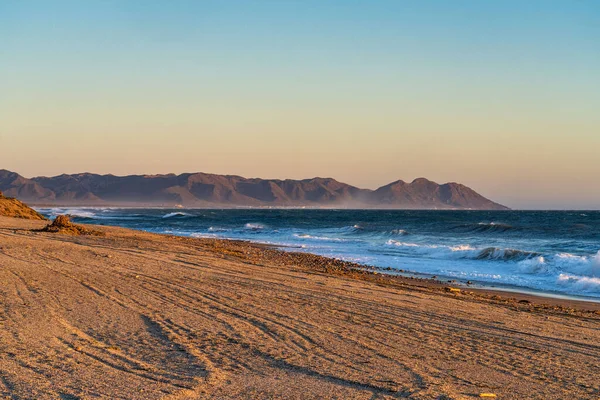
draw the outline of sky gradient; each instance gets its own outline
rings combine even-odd
[[[28,177],[83,172],[120,174],[206,172],[268,178],[306,178],[325,175],[358,186],[372,189],[398,179],[410,180],[423,176],[439,182],[456,181],[466,184],[486,196],[514,208],[600,208],[600,1],[311,1],[43,1],[9,0],[0,2],[0,166]]]

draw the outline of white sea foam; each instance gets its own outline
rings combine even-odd
[[[600,277],[600,251],[594,255],[584,256],[580,256],[567,253],[561,253],[556,255],[554,259],[560,270],[584,276],[596,277]]]
[[[458,259],[456,258],[479,260],[510,261],[524,261],[536,257],[541,256],[534,252],[507,248],[505,249],[493,247],[477,248],[468,244],[448,245],[443,245],[421,244],[396,241],[397,240],[388,240],[386,244],[411,249],[413,252],[435,258],[447,258]]]
[[[453,246],[439,245],[425,244],[421,244],[406,242],[402,242],[391,239],[386,242],[388,245],[392,245],[402,247],[410,247],[428,249],[445,249],[453,252],[470,251],[477,250],[471,246],[467,244],[461,244]]]
[[[545,273],[549,272],[549,267],[544,257],[542,256],[532,258],[523,260],[518,263],[519,268],[522,273],[533,274]]]
[[[403,236],[408,235],[408,232],[406,230],[400,229],[395,229],[390,232],[392,235],[396,235]]]
[[[388,240],[386,244],[402,248],[408,253],[429,258],[440,259],[472,259],[476,258],[480,251],[468,244],[451,245],[444,245],[422,244],[392,240]]]
[[[449,249],[454,252],[463,251],[471,251],[476,250],[476,249],[469,245],[458,245],[456,246],[450,246]]]
[[[348,240],[340,238],[335,238],[324,236],[315,236],[307,234],[293,234],[294,237],[302,239],[306,239],[323,241],[344,242],[348,241]]]
[[[525,250],[506,248],[489,247],[478,251],[479,252],[475,258],[479,260],[487,260],[510,261],[519,261],[528,260],[535,257],[539,257],[541,254],[534,252]]]
[[[265,225],[258,223],[246,223],[244,227],[246,229],[255,231],[265,229],[266,227]]]
[[[490,272],[485,274],[480,267],[458,264],[465,270],[444,271],[443,267],[438,271],[447,275],[476,279],[528,286],[541,289],[560,290],[570,293],[596,296],[600,294],[600,252],[590,255],[579,255],[567,253],[544,255],[528,251],[512,249],[504,249],[492,247],[486,248],[475,248],[469,245],[461,245],[451,246],[411,243],[389,240],[388,244],[404,248],[410,254],[421,257],[458,262],[461,260],[502,262],[507,264],[506,268],[497,263],[484,268]],[[436,272],[434,268],[431,273]]]
[[[208,228],[209,233],[210,232],[226,232],[230,230],[225,228],[215,227],[212,226]]]
[[[196,238],[215,238],[219,237],[215,234],[205,233],[193,233],[189,236]]]
[[[163,216],[162,218],[166,219],[169,218],[186,216],[190,216],[191,215],[183,212],[171,212],[173,213],[169,213]]]
[[[557,284],[561,286],[568,286],[569,291],[573,291],[585,294],[595,294],[600,293],[600,278],[596,277],[582,276],[570,274],[560,274],[557,280]]]
[[[505,223],[497,222],[481,222],[474,225],[463,225],[462,228],[466,228],[470,231],[480,233],[493,233],[504,232],[509,231],[515,229],[513,226]]]
[[[491,221],[493,222],[486,223],[488,222],[482,222],[478,223],[478,225],[483,226],[495,227],[499,227],[512,228],[512,226],[508,224],[496,222]]]
[[[88,218],[92,219],[97,217],[96,213],[90,210],[77,208],[53,208],[51,209],[40,209],[41,212],[46,213],[51,217],[55,217],[59,215],[68,215],[72,217]]]
[[[92,219],[96,217],[97,215],[96,213],[89,211],[78,209],[68,209],[63,213],[74,217],[90,218]]]
[[[390,239],[386,243],[386,244],[391,245],[402,247],[421,247],[432,248],[436,248],[439,246],[429,245],[421,245],[414,243],[412,243],[402,242]]]

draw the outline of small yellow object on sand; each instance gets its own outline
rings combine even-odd
[[[445,291],[447,292],[454,293],[460,293],[461,290],[457,288],[449,287],[445,287]]]
[[[482,393],[478,396],[481,398],[497,398],[497,395],[492,393]]]

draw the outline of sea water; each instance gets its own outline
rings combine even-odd
[[[550,293],[600,298],[600,211],[440,211],[284,209],[185,209],[77,208],[37,208],[40,212],[51,218],[59,214],[70,214],[75,222],[118,226],[158,233],[197,237],[237,239],[272,244],[296,251],[308,252],[369,265],[437,276],[441,278],[467,280],[490,286],[506,286]]]

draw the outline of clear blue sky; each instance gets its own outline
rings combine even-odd
[[[30,176],[88,171],[119,174],[200,171],[250,176],[302,178],[327,175],[362,187],[376,187],[394,180],[424,176],[437,181],[459,181],[508,206],[532,208],[600,208],[600,1],[109,1],[45,1],[3,0],[0,6],[0,166]],[[70,150],[70,158],[56,158],[54,152]]]

